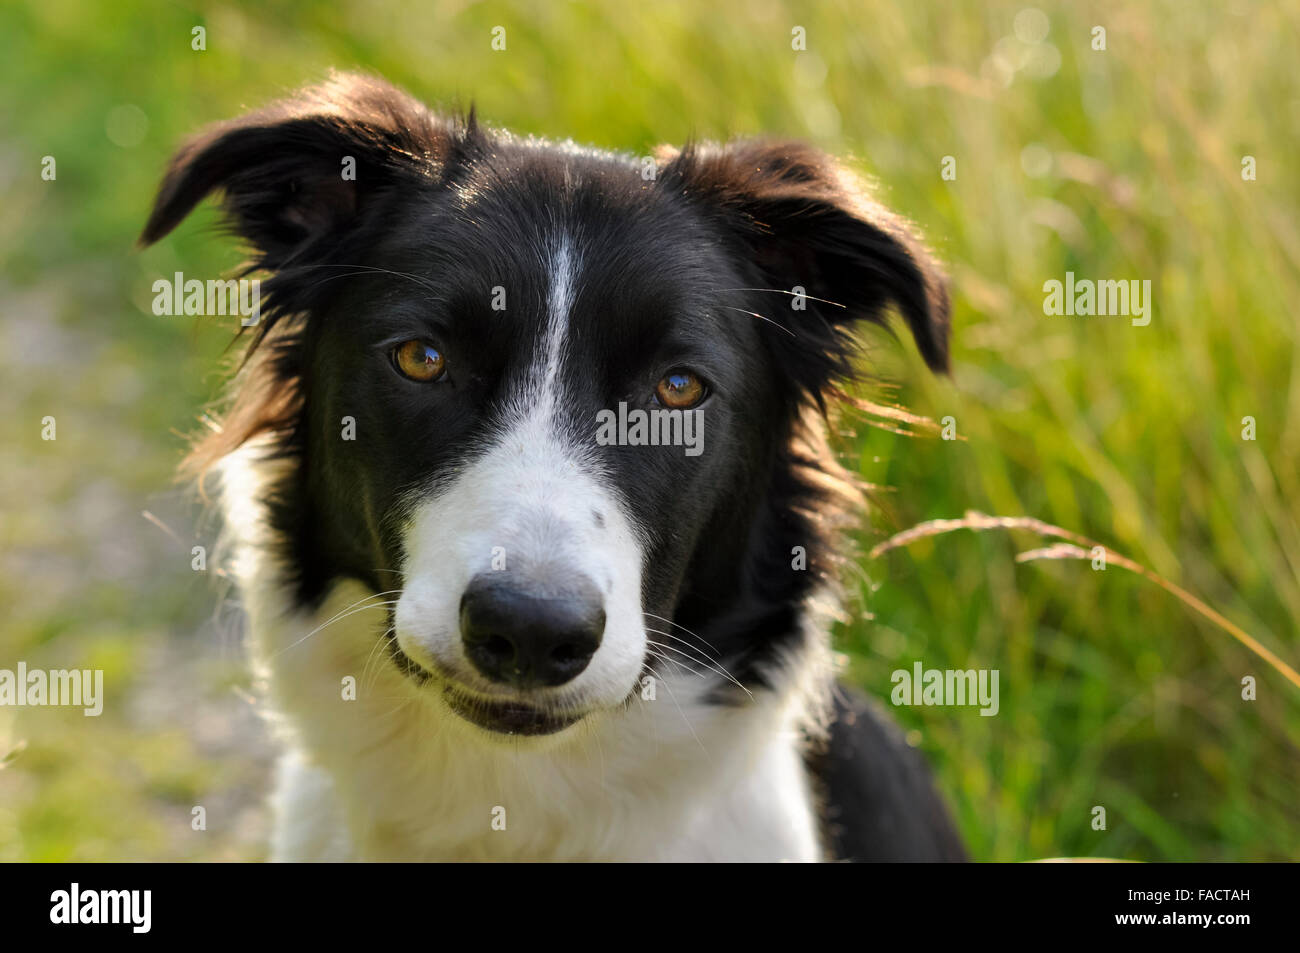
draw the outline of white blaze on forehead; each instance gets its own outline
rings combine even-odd
[[[534,372],[540,376],[536,399],[543,414],[549,418],[559,404],[559,375],[567,337],[576,281],[577,261],[569,235],[562,232],[548,258],[549,287],[546,319],[540,348],[541,364]]]

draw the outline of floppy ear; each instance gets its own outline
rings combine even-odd
[[[720,219],[739,242],[763,288],[789,292],[802,287],[804,299],[772,294],[754,296],[755,309],[788,329],[794,337],[788,342],[802,360],[785,363],[809,392],[817,396],[830,380],[851,374],[852,328],[857,320],[881,321],[887,304],[896,304],[928,365],[939,372],[948,370],[949,303],[944,277],[921,244],[900,219],[870,198],[855,179],[828,157],[803,143],[754,141],[721,146],[691,146],[668,158],[660,178],[695,200]],[[797,300],[803,311],[790,307]]]
[[[257,250],[250,267],[276,271],[269,286],[269,300],[247,350],[232,402],[220,429],[197,443],[183,469],[200,477],[217,460],[259,434],[274,433],[276,453],[291,453],[300,437],[302,350],[296,327],[281,328],[281,319],[291,313],[310,311],[313,294],[327,294],[296,265],[321,265],[333,256],[352,256],[349,240],[363,243],[388,206],[379,199],[396,188],[443,178],[453,153],[466,146],[474,132],[473,115],[463,129],[451,120],[437,117],[410,96],[379,80],[353,74],[336,74],[326,82],[239,118],[210,127],[178,150],[167,171],[139,243],[146,246],[166,236],[207,194],[220,191],[231,226]]]
[[[178,150],[167,171],[139,243],[146,246],[165,236],[209,193],[219,189],[234,228],[259,251],[256,266],[273,269],[310,256],[313,245],[342,231],[370,210],[372,199],[401,177],[429,177],[435,174],[454,138],[451,121],[436,117],[417,101],[382,81],[355,74],[336,74],[327,82],[239,118],[210,127]]]

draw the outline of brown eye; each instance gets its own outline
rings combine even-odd
[[[432,382],[442,377],[445,371],[445,360],[441,352],[431,345],[419,340],[410,340],[399,345],[393,352],[393,361],[400,373],[413,380],[421,382]]]
[[[705,386],[696,375],[685,371],[677,371],[664,376],[656,386],[656,395],[660,404],[673,409],[688,409],[700,403],[706,395]]]

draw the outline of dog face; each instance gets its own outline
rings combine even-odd
[[[932,367],[946,365],[947,298],[929,259],[894,218],[867,200],[832,162],[802,145],[757,143],[667,151],[650,162],[515,138],[438,118],[398,91],[367,78],[341,77],[290,101],[215,128],[178,153],[142,240],[164,236],[206,193],[220,188],[234,226],[257,250],[255,265],[271,272],[264,315],[223,432],[199,452],[210,460],[263,433],[295,466],[268,495],[299,603],[310,605],[344,577],[397,596],[387,640],[395,665],[429,688],[429,699],[488,732],[522,735],[558,733],[591,713],[617,711],[658,663],[724,671],[745,684],[759,684],[796,634],[802,600],[829,572],[835,469],[807,418],[836,381],[852,372],[852,326],[895,302]]]

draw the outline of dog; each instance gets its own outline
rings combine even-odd
[[[495,131],[470,113],[444,117],[376,77],[337,73],[322,85],[205,131],[180,149],[166,171],[140,243],[161,240],[209,193],[220,193],[230,228],[254,250],[248,273],[270,274],[221,428],[196,445],[189,467],[217,484],[230,569],[247,614],[254,663],[286,747],[275,781],[272,860],[593,861],[963,860],[964,848],[922,762],[875,707],[837,686],[829,635],[844,540],[862,501],[826,443],[826,414],[860,363],[854,329],[895,307],[931,369],[947,370],[949,306],[944,276],[911,231],[829,157],[797,141],[699,143],[641,158]]]

